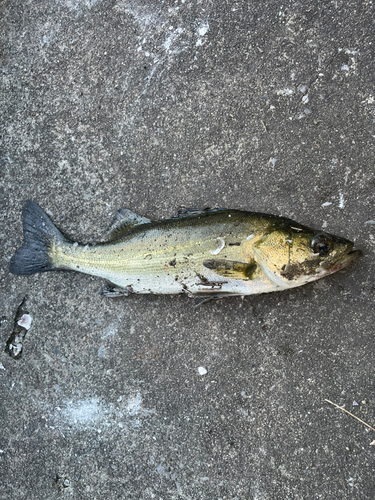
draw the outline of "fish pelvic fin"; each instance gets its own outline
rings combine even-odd
[[[25,203],[22,214],[23,220],[24,244],[15,254],[11,259],[9,269],[12,274],[19,275],[30,275],[36,273],[50,271],[58,268],[58,266],[54,265],[51,259],[51,247],[55,244],[63,243],[68,241],[55,226],[47,215],[37,204],[29,200]]]

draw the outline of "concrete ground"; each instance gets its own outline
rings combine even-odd
[[[372,1],[305,1],[74,0],[2,1],[0,8],[1,42],[1,237],[0,494],[0,499],[187,499],[191,500],[374,499],[374,432],[324,399],[337,403],[367,423],[375,427],[374,332],[375,171],[374,14]],[[320,282],[285,292],[206,303],[197,309],[187,296],[135,296],[110,300],[100,295],[101,279],[65,272],[19,277],[8,274],[9,260],[22,241],[21,208],[27,198],[36,201],[68,236],[83,242],[102,239],[117,210],[123,205],[151,218],[169,217],[179,205],[198,207],[219,206],[280,214],[353,240],[365,254],[359,263]],[[18,308],[25,297],[32,324],[22,343],[22,357],[17,360],[4,351],[13,330]]]

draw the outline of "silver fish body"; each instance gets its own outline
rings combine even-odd
[[[123,290],[123,294],[132,293],[176,294],[186,293],[190,296],[225,296],[257,294],[296,287],[330,274],[344,267],[361,255],[359,251],[353,251],[353,243],[348,240],[312,229],[285,218],[264,214],[234,210],[219,209],[198,211],[188,210],[169,220],[151,221],[126,209],[120,209],[107,242],[90,245],[80,245],[67,240],[53,224],[46,214],[33,202],[27,201],[23,213],[25,245],[11,259],[10,271],[15,274],[29,274],[57,269],[69,269],[103,278]]]

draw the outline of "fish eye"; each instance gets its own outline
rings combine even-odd
[[[329,235],[321,234],[317,234],[313,239],[311,243],[311,247],[313,251],[314,254],[318,254],[321,256],[326,256],[331,252],[333,245],[332,239]]]

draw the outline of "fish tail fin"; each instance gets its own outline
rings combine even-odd
[[[43,210],[35,203],[29,200],[25,203],[22,214],[23,220],[24,244],[15,254],[11,259],[9,269],[12,274],[19,275],[30,275],[36,273],[49,271],[58,269],[59,267],[53,264],[50,250],[53,244],[63,243],[68,241],[55,226]]]

